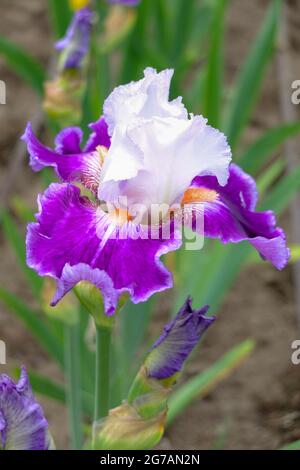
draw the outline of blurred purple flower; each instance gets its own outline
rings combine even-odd
[[[20,380],[15,384],[10,377],[4,374],[0,374],[0,450],[49,450],[53,448],[52,440],[48,431],[48,425],[41,407],[36,401],[33,395],[26,370],[22,368]]]
[[[206,317],[205,315],[210,307],[206,306],[198,310],[193,310],[190,296],[173,320],[165,326],[162,334],[152,347],[150,352],[146,360],[145,365],[148,376],[160,380],[169,378],[180,372],[185,361],[199,341],[201,337],[208,327],[215,321],[215,317]]]
[[[79,69],[85,56],[88,53],[89,49],[90,38],[94,13],[88,8],[83,8],[75,13],[68,29],[65,37],[60,40],[56,43],[56,49],[62,52],[62,56],[61,60],[63,69]]]

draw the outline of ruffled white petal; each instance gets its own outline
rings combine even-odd
[[[146,120],[155,117],[175,117],[183,119],[187,119],[188,114],[182,103],[181,96],[173,101],[169,102],[169,93],[171,81],[174,71],[168,69],[158,73],[153,68],[147,68],[144,72],[144,78],[139,81],[117,87],[106,100],[104,104],[104,118],[108,125],[109,133],[112,137],[111,145],[108,156],[102,171],[102,175],[101,184],[109,182],[106,186],[100,189],[100,197],[107,199],[112,200],[119,191],[119,185],[114,182],[129,179],[135,177],[142,168],[142,155],[128,135],[128,131],[133,127],[141,120]]]
[[[134,118],[169,117],[176,117],[186,119],[188,114],[180,98],[170,102],[169,97],[170,84],[174,71],[170,69],[157,73],[155,69],[150,68],[146,68],[144,72],[144,79],[117,87],[109,96],[104,103],[104,118],[108,125],[111,137],[116,126],[123,126],[127,127]]]
[[[138,170],[142,168],[143,162],[143,156],[140,150],[132,140],[128,134],[128,129],[123,126],[117,126],[113,134],[109,151],[102,170],[101,184],[111,180],[116,181],[125,180],[136,176]]]
[[[221,185],[226,184],[228,176],[228,168],[231,158],[230,148],[224,135],[220,132],[207,125],[206,120],[200,116],[195,116],[188,120],[169,118],[156,118],[141,122],[127,131],[131,140],[139,149],[143,156],[143,164],[135,177],[122,184],[119,188],[119,194],[128,196],[130,203],[142,203],[148,207],[152,204],[159,204],[164,203],[170,205],[178,203],[196,175],[215,175]]]
[[[196,175],[215,175],[221,185],[225,185],[228,178],[228,168],[231,158],[230,148],[224,135],[220,132],[207,125],[207,121],[201,116],[189,116],[180,99],[169,102],[170,83],[173,75],[173,70],[168,70],[158,73],[153,69],[147,68],[142,80],[116,88],[107,99],[104,106],[104,116],[109,128],[112,141],[102,172],[98,198],[113,202],[120,196],[127,195],[133,203],[152,204],[172,204],[178,201]]]

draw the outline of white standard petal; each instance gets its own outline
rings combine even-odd
[[[165,118],[172,117],[187,120],[188,115],[180,97],[170,102],[169,100],[170,84],[174,71],[168,69],[158,73],[152,67],[144,70],[144,78],[139,81],[117,87],[110,95],[104,103],[104,116],[109,128],[109,133],[112,137],[111,146],[104,164],[102,171],[99,189],[99,198],[112,201],[120,194],[120,186],[119,182],[134,178],[143,167],[143,156],[141,152],[131,139],[129,133],[131,128],[144,121],[157,117]]]
[[[122,85],[114,89],[104,103],[104,117],[109,127],[109,133],[112,136],[116,126],[123,125],[128,126],[131,120],[138,117],[142,118],[161,117],[174,117],[187,119],[188,115],[180,97],[170,102],[169,99],[170,85],[174,70],[167,69],[159,73],[155,69],[147,68],[144,72],[144,78],[136,82],[132,82],[126,85]]]
[[[200,116],[196,116],[188,120],[169,118],[157,118],[143,122],[128,131],[132,140],[140,149],[143,154],[143,167],[135,177],[123,185],[123,194],[130,194],[130,201],[134,199],[134,187],[138,188],[136,195],[136,202],[145,203],[165,203],[170,205],[179,202],[185,191],[197,175],[213,175],[217,177],[220,184],[225,186],[228,176],[228,167],[231,160],[231,151],[224,134],[207,125],[206,120]],[[145,196],[141,201],[141,192]],[[142,183],[138,181],[141,176]]]
[[[98,195],[99,199],[114,202],[120,194],[119,186],[121,181],[133,178],[137,175],[138,171],[143,168],[143,154],[137,145],[133,142],[128,134],[128,130],[123,126],[118,126],[115,130],[111,142],[111,146],[105,159],[101,174]]]

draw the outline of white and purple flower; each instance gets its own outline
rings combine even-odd
[[[18,382],[14,383],[11,378],[4,374],[0,374],[0,450],[49,450],[53,449],[53,443],[48,430],[48,425],[41,407],[36,401],[33,395],[26,370],[22,368],[21,376]]]
[[[39,212],[36,223],[29,225],[27,240],[27,263],[40,274],[57,278],[59,288],[55,303],[81,279],[105,286],[103,292],[109,314],[114,310],[115,298],[123,292],[129,292],[133,302],[145,301],[154,293],[172,286],[172,276],[159,259],[163,254],[179,248],[182,243],[172,216],[183,219],[185,207],[189,207],[188,225],[197,232],[196,217],[200,214],[204,220],[204,236],[220,239],[224,243],[248,240],[258,250],[262,257],[281,269],[287,264],[289,256],[283,231],[277,228],[274,214],[270,212],[256,213],[255,209],[257,198],[256,186],[252,178],[231,162],[231,151],[224,134],[209,126],[202,116],[189,115],[180,98],[169,102],[169,91],[173,70],[166,70],[160,73],[148,68],[142,80],[117,87],[105,101],[103,117],[96,123],[91,125],[92,133],[86,145],[82,147],[82,130],[76,127],[64,129],[57,137],[55,150],[45,147],[38,141],[29,124],[23,138],[28,146],[31,166],[35,172],[46,166],[53,166],[64,184],[52,184],[44,194],[39,197]],[[82,185],[90,191],[91,198],[83,197],[74,182]],[[153,206],[163,207],[157,220],[150,216]],[[160,229],[167,224],[170,228],[168,237],[164,236]],[[154,226],[159,228],[155,236],[148,236]]]

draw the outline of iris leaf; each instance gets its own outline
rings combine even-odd
[[[297,135],[300,131],[300,122],[290,122],[292,123],[283,124],[270,129],[261,137],[244,152],[238,160],[238,164],[247,172],[253,175],[255,175],[268,160],[277,149],[288,139]]]
[[[28,373],[31,385],[35,393],[36,393],[64,404],[66,403],[66,394],[65,390],[64,385],[59,383],[33,371],[29,370]],[[83,390],[82,394],[83,408],[85,412],[88,416],[92,416],[93,410],[93,396]],[[16,379],[20,374],[19,369],[16,369],[15,374]]]
[[[282,173],[284,169],[284,162],[282,159],[278,159],[269,166],[262,174],[257,180],[257,186],[260,198],[262,198],[268,190],[273,184],[280,176]]]
[[[227,136],[232,147],[235,147],[242,132],[250,117],[258,97],[266,68],[273,54],[276,33],[280,18],[280,12],[281,0],[272,0],[269,10],[261,28],[248,56],[242,67],[239,75],[237,81],[234,86],[234,92],[226,118],[224,131]]]
[[[208,55],[208,59],[205,77],[204,92],[203,114],[208,120],[209,124],[215,127],[219,127],[219,118],[222,94],[223,72],[223,47],[224,17],[228,0],[219,0],[215,5],[209,39],[210,49]]]
[[[176,13],[175,24],[174,36],[172,44],[171,58],[174,65],[178,63],[184,51],[184,48],[188,41],[191,30],[191,27],[195,11],[195,0],[179,0],[177,8],[175,9]]]
[[[67,29],[70,23],[72,15],[68,0],[48,0],[48,7],[50,15],[53,30],[55,34],[56,38],[61,38],[64,36]]]
[[[300,450],[300,440],[298,440],[292,443],[288,443],[290,444],[285,445],[278,450]]]
[[[137,10],[138,11],[135,26],[127,42],[125,50],[120,83],[129,83],[130,81],[138,79],[142,73],[147,57],[144,53],[145,52],[144,47],[148,42],[147,33],[147,27],[149,23],[150,12],[152,4],[152,0],[143,0]]]
[[[31,287],[33,294],[39,296],[42,286],[42,279],[32,270],[27,266],[26,262],[26,258],[25,243],[24,238],[20,232],[15,222],[8,212],[2,209],[1,214],[1,222],[4,233],[7,240],[13,249],[15,253],[17,260]]]
[[[260,210],[267,210],[271,208],[279,214],[285,209],[293,198],[296,192],[300,190],[300,163],[292,173],[288,174],[282,178],[267,196],[263,202],[260,206]]]
[[[43,85],[45,78],[45,74],[42,67],[35,58],[32,57],[20,47],[15,44],[2,36],[0,36],[0,54],[5,60],[8,65],[17,74],[23,79],[41,96],[43,95]]]
[[[52,333],[49,325],[40,318],[39,313],[35,311],[26,305],[22,299],[21,301],[18,297],[2,287],[0,287],[0,300],[6,307],[20,318],[32,334],[49,354],[51,356],[55,358],[59,364],[63,367],[64,355],[63,350],[60,344]]]

